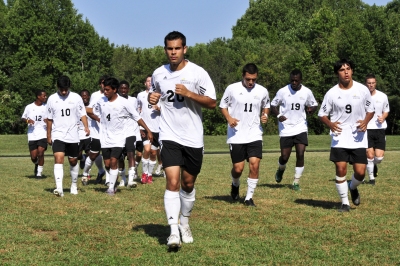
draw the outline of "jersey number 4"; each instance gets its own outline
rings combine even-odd
[[[182,102],[184,101],[184,97],[180,95],[174,93],[174,91],[170,90],[167,91],[168,96],[167,100],[169,101],[167,102],[175,102],[175,97],[174,97],[176,94],[176,99],[178,102]]]

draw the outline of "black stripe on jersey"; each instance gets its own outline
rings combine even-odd
[[[229,101],[229,97],[227,97],[224,99],[225,103],[228,103]]]
[[[325,104],[322,108],[323,108],[323,109],[325,113],[327,108]]]
[[[200,86],[200,94],[203,95],[204,95],[204,94],[206,91],[206,89]]]
[[[368,101],[366,103],[367,107],[368,106],[372,103]]]

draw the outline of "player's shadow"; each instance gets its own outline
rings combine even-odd
[[[229,195],[217,195],[215,196],[204,196],[204,199],[208,199],[227,202],[228,203],[237,204],[235,203],[240,202],[241,199],[237,200],[238,201],[233,201],[231,196]]]
[[[43,176],[38,177],[34,175],[27,175],[24,177],[31,179],[35,179],[40,180],[48,178],[47,177],[46,175],[41,175]]]
[[[261,187],[276,188],[291,188],[291,185],[289,184],[281,184],[271,183],[268,183],[264,184],[260,184],[257,186]]]
[[[340,206],[341,205],[336,202],[320,200],[306,199],[296,199],[294,202],[298,204],[301,204],[313,207],[323,208],[324,209],[334,209],[340,207]]]
[[[154,224],[142,224],[144,225],[140,225],[132,227],[132,231],[136,232],[141,231],[142,231],[150,237],[157,239],[160,245],[166,245],[167,243],[167,239],[169,236],[170,230],[170,226],[168,225]]]

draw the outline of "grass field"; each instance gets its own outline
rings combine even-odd
[[[121,189],[114,198],[104,194],[106,186],[91,184],[85,187],[79,185],[79,195],[69,195],[70,178],[67,163],[64,167],[64,198],[53,197],[54,182],[52,158],[47,155],[43,179],[33,178],[33,165],[28,157],[18,157],[27,154],[26,136],[0,136],[0,165],[2,170],[0,192],[1,203],[0,230],[0,265],[345,265],[400,265],[400,228],[399,224],[400,204],[399,137],[388,137],[388,150],[380,167],[376,186],[365,184],[360,186],[361,206],[352,206],[350,213],[338,213],[336,209],[341,205],[334,184],[334,166],[328,159],[329,140],[321,136],[310,136],[310,149],[322,152],[307,152],[305,170],[301,183],[302,191],[296,192],[289,189],[294,173],[294,156],[290,160],[282,182],[276,185],[274,178],[278,155],[278,136],[268,136],[264,142],[265,152],[260,171],[260,180],[254,196],[256,208],[248,208],[240,203],[232,203],[230,196],[230,158],[228,154],[206,154],[201,172],[196,183],[196,203],[190,222],[194,237],[194,244],[184,244],[178,252],[167,252],[166,243],[169,232],[163,205],[165,182],[164,178],[156,178],[153,185],[140,185],[135,189]],[[225,137],[206,137],[206,150],[218,152],[226,151]],[[247,188],[245,174],[241,179],[241,195],[243,200]],[[351,169],[347,176],[351,176]]]

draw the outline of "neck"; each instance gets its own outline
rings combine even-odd
[[[178,71],[182,69],[186,66],[187,62],[185,59],[180,62],[181,63],[175,64],[171,64],[170,62],[170,69],[173,71]]]
[[[118,96],[119,95],[115,94],[107,100],[109,100],[109,102],[112,102],[118,98]]]
[[[41,101],[37,100],[36,99],[34,103],[36,104],[34,105],[41,106],[43,103]]]
[[[340,88],[345,90],[350,89],[353,85],[353,80],[349,80],[351,81],[347,83],[339,82],[339,86]]]

